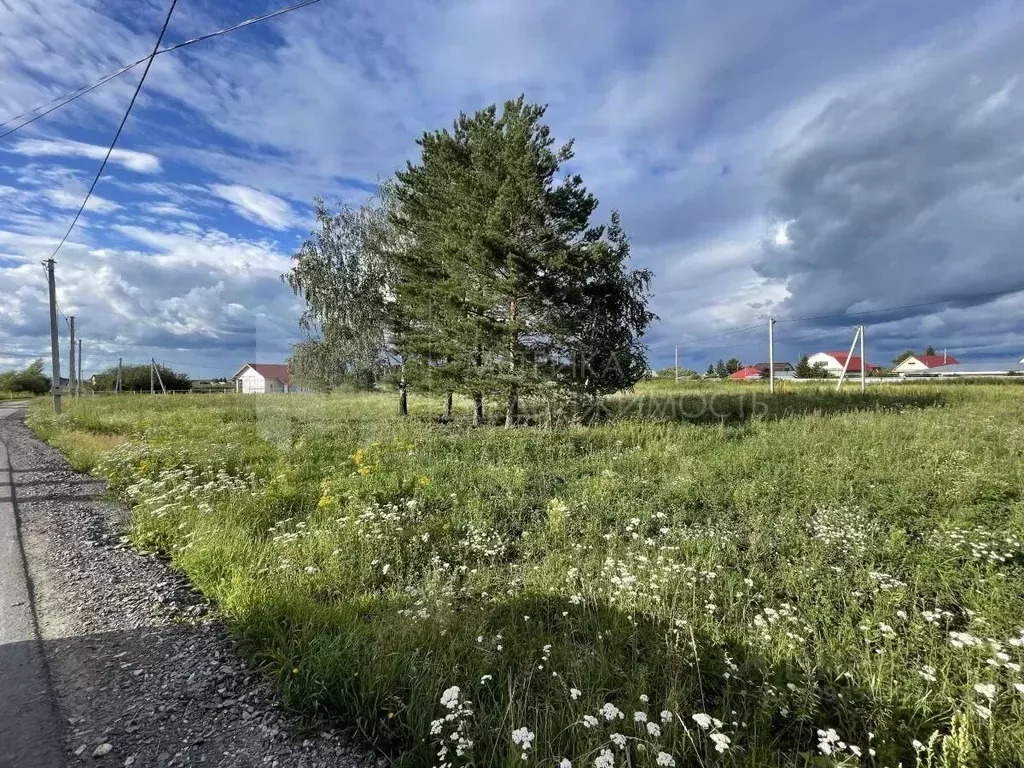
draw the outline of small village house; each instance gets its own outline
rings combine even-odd
[[[893,372],[901,375],[912,372],[936,368],[942,366],[959,364],[960,361],[954,357],[943,352],[943,354],[929,355],[912,355],[907,357],[893,368]]]
[[[249,394],[292,393],[305,391],[302,387],[293,383],[288,365],[283,363],[270,364],[264,363],[246,363],[231,379],[235,386],[235,392]]]
[[[808,357],[808,362],[811,367],[821,364],[826,372],[834,376],[840,376],[849,356],[849,363],[847,367],[847,373],[861,373],[861,358],[857,356],[850,356],[845,352],[839,351],[817,352]],[[880,370],[881,366],[869,362],[864,369],[868,372],[875,370]]]

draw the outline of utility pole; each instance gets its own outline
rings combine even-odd
[[[122,385],[122,358],[119,357],[116,380],[115,383],[115,394],[120,394]]]
[[[76,381],[76,355],[75,324],[75,316],[71,315],[68,320],[70,335],[69,364],[69,395],[74,398]]]
[[[77,389],[76,390],[76,397],[81,397],[82,373],[82,342],[80,338],[78,340],[78,356],[77,360],[78,364],[78,368],[76,380]]]
[[[45,262],[48,282],[52,367],[51,371],[52,381],[51,387],[55,414],[61,414],[60,368],[59,353],[59,338],[58,334],[54,266],[55,262],[52,257]]]
[[[774,330],[775,319],[770,317],[768,326],[769,358],[769,389],[770,393],[774,393],[775,389],[774,362]]]
[[[866,370],[867,362],[865,356],[865,350],[864,327],[862,324],[859,328],[860,340],[861,373],[861,391],[866,392]]]
[[[855,334],[848,353],[845,360],[839,379],[837,383],[836,392],[840,391],[847,374],[850,362],[857,347],[857,343],[862,331],[862,325],[855,327]],[[861,368],[863,369],[864,365],[862,360]]]
[[[153,395],[155,394],[155,383],[154,379],[155,361],[151,358],[150,383],[150,394]]]
[[[675,344],[675,364],[674,364],[675,382],[678,383],[679,381],[679,346]]]
[[[151,358],[152,370],[155,371],[158,382],[160,385],[163,394],[167,394],[166,388],[163,382],[157,365],[154,358]],[[151,386],[152,388],[152,381]]]

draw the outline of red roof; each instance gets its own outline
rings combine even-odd
[[[729,375],[728,378],[733,379],[745,379],[753,377],[759,378],[762,374],[762,370],[755,366],[750,366],[739,370]]]
[[[846,361],[848,356],[848,352],[836,351],[831,351],[824,353],[836,359],[840,365],[846,365]],[[849,356],[849,363],[847,366],[847,371],[857,371],[861,370],[861,360],[859,356]],[[879,370],[881,366],[868,362],[866,366],[867,370]]]
[[[282,383],[290,385],[291,381],[290,371],[287,364],[246,363],[232,379],[237,378],[246,367],[251,368],[266,379],[279,379]]]
[[[914,357],[928,368],[932,368],[948,364],[959,364],[959,361],[951,355],[914,355]]]

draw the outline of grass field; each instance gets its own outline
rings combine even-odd
[[[437,423],[440,401],[411,398],[411,418],[394,416],[395,400],[381,396],[195,396],[65,399],[63,417],[49,415],[45,400],[31,404],[30,424],[80,466],[103,475],[135,508],[132,538],[139,548],[164,552],[228,615],[244,652],[276,678],[283,700],[315,721],[331,721],[405,765],[548,766],[788,765],[1024,766],[1024,386],[877,386],[864,395],[793,385],[768,398],[761,387],[715,383],[671,387],[661,382],[640,395],[611,397],[603,423],[590,427],[469,429],[467,412],[452,424]]]

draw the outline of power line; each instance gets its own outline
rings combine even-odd
[[[97,184],[119,138],[149,72],[154,58],[169,24],[177,0],[172,0],[162,27],[152,52],[149,57],[142,75],[111,143],[82,203],[68,229],[56,248],[50,258],[53,259],[70,235],[86,206]]]
[[[124,65],[120,68],[104,75],[92,83],[80,87],[39,106],[19,115],[9,118],[0,124],[0,128],[26,117],[33,115],[30,119],[0,134],[0,140],[45,116],[89,93],[107,82],[125,73],[154,56],[166,53],[247,27],[252,25],[322,1],[320,0],[305,0],[303,2],[247,19],[231,26],[208,33],[159,49],[153,54]],[[46,109],[37,115],[33,113]]]

